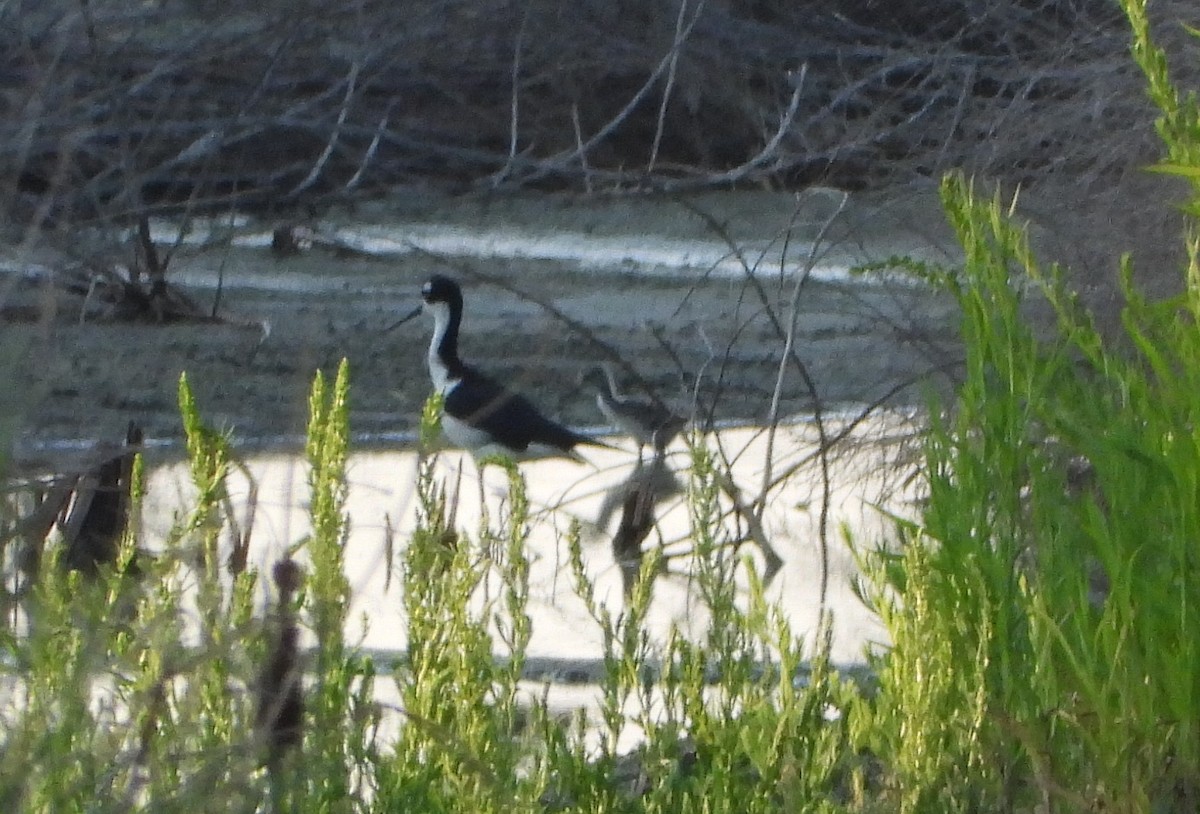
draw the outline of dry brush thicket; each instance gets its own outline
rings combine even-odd
[[[0,4],[0,213],[7,221],[119,220],[157,209],[290,206],[425,182],[457,188],[685,189],[696,186],[757,183],[793,188],[816,182],[861,189],[930,178],[958,166],[1000,181],[1045,187],[1055,223],[1080,222],[1063,245],[1073,245],[1099,221],[1107,234],[1148,227],[1126,193],[1146,191],[1139,167],[1155,159],[1156,146],[1140,78],[1128,57],[1128,30],[1118,7],[1108,0],[572,0],[435,0],[431,2],[272,0],[249,5],[200,0],[11,0]],[[1169,0],[1153,10],[1171,24],[1188,6]],[[1185,49],[1188,38],[1164,23],[1163,40]]]

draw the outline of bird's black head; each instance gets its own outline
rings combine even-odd
[[[421,293],[423,301],[428,305],[433,305],[439,303],[445,303],[453,307],[461,307],[462,301],[462,294],[459,285],[449,278],[441,275],[433,275],[422,287]]]

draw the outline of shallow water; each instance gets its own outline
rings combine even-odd
[[[940,262],[955,256],[933,194],[896,195],[890,200],[848,194],[832,188],[815,187],[800,193],[732,192],[694,196],[688,199],[633,197],[613,199],[557,196],[422,200],[419,210],[410,202],[376,202],[343,221],[332,219],[305,229],[318,244],[322,241],[381,258],[423,253],[455,258],[480,258],[495,263],[518,261],[551,262],[565,271],[672,278],[702,272],[706,277],[738,279],[750,268],[765,275],[785,267],[806,267],[814,281],[847,282],[854,266],[900,253],[919,260]],[[183,234],[174,222],[158,222],[151,229],[157,243],[194,245],[227,244],[244,249],[264,249],[271,245],[272,232],[240,216],[224,219],[194,221]],[[216,286],[217,275],[191,272],[184,279],[195,285]],[[303,282],[314,292],[328,290],[329,280],[310,277]],[[855,281],[866,285],[881,278],[862,277]]]
[[[857,568],[847,533],[862,550],[886,543],[891,534],[889,514],[910,514],[915,494],[905,482],[915,417],[908,413],[880,411],[866,418],[845,415],[826,418],[830,435],[847,430],[828,462],[832,485],[825,531],[827,557],[822,556],[817,441],[812,423],[803,421],[781,426],[772,441],[761,427],[728,427],[703,440],[710,448],[722,450],[745,502],[762,492],[769,445],[772,478],[793,470],[772,492],[761,522],[783,563],[768,586],[767,598],[782,607],[795,633],[811,641],[823,607],[832,612],[832,659],[842,669],[862,664],[868,651],[887,643],[880,621],[853,593]],[[609,544],[615,518],[603,528],[596,526],[606,493],[628,476],[637,459],[633,448],[613,450],[588,448],[586,465],[557,459],[521,463],[534,515],[526,549],[531,568],[529,608],[532,626],[525,686],[535,696],[548,686],[548,703],[559,713],[582,707],[591,716],[598,708],[594,682],[602,669],[603,641],[600,629],[574,591],[564,536],[573,518],[584,524],[584,559],[598,597],[616,616],[623,602],[622,575]],[[414,495],[417,458],[408,448],[357,451],[350,457],[347,511],[352,523],[344,558],[353,596],[346,629],[347,640],[371,655],[382,667],[402,660],[407,643],[400,574],[404,543],[415,521]],[[250,560],[264,572],[310,530],[306,510],[306,464],[294,454],[252,454],[244,461],[258,488]],[[657,530],[645,545],[660,545],[676,558],[656,582],[647,628],[659,644],[673,628],[692,638],[703,637],[708,619],[688,575],[690,556],[687,509],[680,495],[662,503]],[[474,460],[459,451],[439,453],[438,475],[453,485],[462,467],[456,526],[470,537],[479,524],[480,494],[495,518],[508,490],[504,472],[490,467],[480,480]],[[149,472],[144,526],[150,548],[168,535],[172,520],[193,494],[185,462],[156,466]],[[229,485],[237,516],[245,517],[248,482],[236,474]],[[683,481],[689,453],[677,440],[668,459]],[[396,702],[396,686],[383,679],[377,695],[385,709]],[[761,570],[768,560],[750,543],[742,549]],[[624,748],[636,743],[637,733],[625,734]],[[821,597],[822,569],[828,577],[827,593]],[[268,603],[264,581],[260,603]],[[391,531],[396,550],[386,542]]]
[[[832,613],[832,662],[845,671],[861,666],[868,652],[886,646],[886,635],[877,617],[853,592],[858,570],[854,553],[890,543],[893,517],[911,515],[917,495],[909,479],[918,414],[878,410],[866,415],[845,413],[825,416],[827,434],[839,438],[827,460],[831,486],[822,544],[819,444],[811,417],[781,425],[773,437],[761,427],[730,426],[700,440],[725,460],[746,504],[762,493],[765,479],[775,481],[761,519],[766,537],[783,562],[767,586],[766,599],[782,608],[793,631],[811,645],[823,608]],[[533,629],[522,686],[530,699],[545,698],[552,714],[581,711],[598,725],[599,691],[595,683],[602,671],[603,633],[574,591],[564,534],[574,519],[583,524],[583,558],[598,599],[616,616],[624,603],[622,573],[609,544],[616,518],[597,526],[607,494],[631,474],[638,454],[623,438],[609,438],[619,449],[587,448],[585,464],[557,459],[522,462],[531,508],[530,532],[525,549],[530,563],[529,613]],[[346,512],[351,522],[344,561],[352,595],[345,631],[347,642],[371,656],[377,664],[376,698],[383,713],[383,737],[403,724],[397,686],[387,678],[392,666],[402,662],[407,645],[401,574],[403,547],[415,523],[416,454],[405,446],[356,450],[349,458]],[[307,465],[296,453],[265,451],[248,454],[228,481],[234,515],[245,532],[251,491],[248,473],[256,488],[248,560],[263,574],[309,533]],[[681,495],[661,503],[657,528],[644,546],[660,545],[672,559],[667,572],[657,577],[646,627],[653,643],[662,644],[672,629],[699,641],[709,621],[688,571],[692,560],[687,508]],[[142,516],[143,546],[160,551],[178,519],[191,504],[195,493],[186,461],[162,461],[162,450],[151,450]],[[481,504],[496,518],[507,495],[506,473],[492,466],[482,476],[470,455],[449,449],[438,454],[438,479],[459,484],[455,525],[469,540],[478,527]],[[686,483],[689,454],[681,439],[675,441],[667,458],[673,472]],[[185,598],[184,644],[198,643],[200,626]],[[769,560],[750,542],[740,550],[761,573]],[[630,725],[617,744],[622,753],[638,744],[641,734]],[[0,688],[0,698],[18,704],[20,682]],[[264,613],[271,600],[264,578],[256,601]],[[97,689],[96,704],[116,704],[111,694]],[[734,536],[736,521],[729,517],[724,526]],[[303,548],[294,557],[303,564],[308,558]],[[823,572],[828,586],[822,597]]]
[[[596,526],[607,492],[629,475],[636,459],[634,450],[587,449],[587,465],[556,459],[522,463],[534,517],[526,550],[531,564],[531,614],[535,626],[529,653],[535,659],[590,663],[601,657],[601,635],[572,589],[564,536],[572,518],[583,522],[585,557],[599,597],[615,608],[622,603],[622,579],[608,542],[615,518],[604,528]],[[912,417],[897,413],[881,413],[861,422],[834,452],[830,465],[832,488],[826,531],[829,553],[827,606],[834,611],[834,660],[845,665],[862,661],[864,646],[883,635],[873,615],[852,595],[850,581],[857,570],[841,529],[868,546],[889,535],[884,512],[905,513],[913,497],[896,462],[911,439]],[[390,528],[399,549],[415,523],[414,493],[417,461],[414,452],[403,450],[358,451],[350,456],[347,513],[353,522],[345,550],[348,575],[354,594],[347,635],[360,646],[378,653],[401,653],[406,645],[400,590],[400,549],[390,553],[385,539]],[[762,519],[765,532],[784,562],[767,594],[782,605],[800,634],[814,629],[821,606],[820,581],[821,569],[818,480],[814,431],[809,423],[781,426],[774,441],[773,475],[801,467],[773,489]],[[250,559],[265,570],[309,530],[306,508],[306,464],[294,455],[267,453],[251,455],[244,461],[258,488]],[[673,624],[692,636],[702,633],[705,621],[687,577],[688,519],[682,495],[665,501],[655,536],[680,560],[657,582],[650,626],[661,635]],[[503,471],[488,468],[481,481],[474,460],[455,450],[439,453],[439,472],[452,487],[461,472],[456,526],[470,536],[479,523],[480,493],[494,518],[507,491]],[[184,462],[153,468],[149,476],[144,524],[151,549],[170,532],[170,520],[187,502],[192,490]],[[745,501],[761,492],[768,439],[761,428],[726,428],[705,442],[723,449]],[[231,496],[241,515],[249,488],[240,474],[231,480]],[[668,462],[686,482],[687,450],[677,441]],[[754,545],[745,546],[761,569],[766,561]],[[828,430],[835,434],[845,422],[831,419]]]

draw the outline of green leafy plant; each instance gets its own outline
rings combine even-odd
[[[499,462],[508,471],[508,492],[501,515],[492,526],[485,517],[474,541],[454,526],[455,506],[449,505],[444,487],[435,480],[431,459],[426,455],[418,474],[419,522],[403,554],[404,605],[408,622],[408,654],[396,677],[403,703],[404,727],[389,759],[381,767],[380,802],[386,809],[434,811],[495,811],[528,810],[541,794],[536,774],[522,778],[520,769],[528,751],[519,732],[526,718],[518,703],[518,686],[531,627],[525,608],[528,596],[528,565],[524,551],[529,511],[523,481],[512,462]],[[432,398],[423,415],[421,439],[431,445],[440,421],[440,400]],[[503,659],[494,654],[496,644],[504,646]]]
[[[1038,267],[1022,229],[998,198],[985,199],[960,175],[943,181],[943,203],[966,254],[962,274],[944,281],[962,307],[966,373],[950,411],[936,410],[925,454],[929,499],[917,523],[901,524],[902,548],[870,558],[875,596],[894,646],[877,664],[881,686],[865,739],[888,765],[887,793],[901,811],[1078,810],[1192,810],[1199,799],[1197,710],[1200,686],[1195,595],[1200,586],[1194,555],[1200,497],[1200,447],[1195,436],[1200,348],[1197,246],[1189,233],[1185,294],[1153,303],[1138,294],[1130,261],[1122,263],[1124,345],[1105,340],[1068,290],[1058,269]],[[1163,55],[1150,41],[1142,3],[1126,2],[1135,37],[1134,53],[1150,80],[1150,94],[1163,113],[1158,126],[1174,166],[1193,168],[1200,162],[1200,119],[1194,97],[1182,98],[1170,84]],[[1052,336],[1039,336],[1025,315],[1024,298],[1041,297],[1055,317]]]

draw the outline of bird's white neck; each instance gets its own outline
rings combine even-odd
[[[453,373],[452,368],[458,364],[455,341],[447,342],[447,332],[451,329],[452,321],[450,308],[444,303],[427,304],[426,308],[431,312],[434,319],[434,328],[428,352],[427,361],[429,372],[435,391],[444,395],[450,387],[458,381],[458,377]],[[452,354],[454,358],[446,358],[448,354]]]

